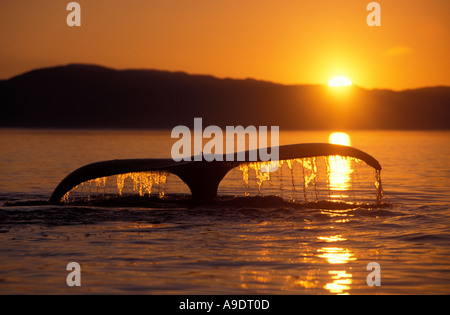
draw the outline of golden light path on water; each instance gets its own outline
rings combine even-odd
[[[353,170],[349,160],[347,158],[339,156],[331,156],[328,158],[329,168],[328,172],[329,176],[329,187],[332,192],[331,198],[348,197],[345,192],[351,189],[351,175]],[[325,289],[334,294],[349,294],[346,291],[350,290],[350,286],[352,283],[352,274],[347,272],[344,268],[336,268],[336,270],[331,270],[328,272],[331,276],[331,281],[324,286]],[[317,250],[318,256],[327,260],[327,262],[333,265],[344,265],[351,261],[356,259],[349,249],[336,246],[326,246]],[[334,132],[329,135],[329,143],[334,144],[351,146],[351,140],[348,134],[341,132]],[[347,240],[340,235],[332,236],[319,236],[318,239],[329,243],[333,243]],[[341,214],[345,217],[345,212]]]
[[[329,176],[329,187],[332,193],[331,198],[349,197],[345,192],[351,189],[351,175],[353,171],[350,161],[348,158],[340,156],[330,156],[328,159],[329,168],[328,172]],[[329,143],[334,144],[350,146],[351,144],[350,136],[348,134],[341,132],[335,132],[330,134],[329,139]]]
[[[350,261],[356,260],[356,259],[349,249],[344,248],[336,246],[326,246],[317,250],[318,256],[327,260],[327,262],[333,265],[337,265],[335,270],[329,270],[328,273],[331,277],[332,281],[327,283],[323,288],[327,290],[331,293],[336,294],[349,294],[346,291],[350,290],[352,282],[352,274],[347,272],[343,267]],[[318,240],[330,243],[343,241],[347,240],[341,236],[343,235],[334,235],[332,236],[321,236],[317,237]],[[342,265],[342,268],[338,268],[338,265]]]

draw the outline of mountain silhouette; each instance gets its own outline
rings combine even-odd
[[[190,75],[186,73],[150,70],[115,70],[99,66],[75,64],[35,70],[0,82],[1,127],[54,128],[119,128],[170,129],[178,125],[193,126],[193,117],[202,117],[204,126],[215,125],[222,127],[229,125],[280,126],[280,130],[289,129],[446,129],[450,129],[450,87],[433,87],[401,91],[381,90],[369,90],[354,86],[335,89],[324,85],[285,85],[250,79],[221,79],[204,75]]]

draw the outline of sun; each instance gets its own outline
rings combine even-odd
[[[351,141],[350,137],[347,133],[341,132],[335,132],[329,135],[329,143],[334,144],[350,146],[351,145]]]
[[[335,77],[330,80],[329,80],[328,84],[331,88],[332,87],[348,86],[352,85],[352,84],[351,80],[345,77],[339,76],[337,77]]]

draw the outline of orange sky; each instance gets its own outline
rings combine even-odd
[[[36,68],[72,63],[90,63],[116,68],[147,68],[184,71],[199,74],[209,74],[220,77],[244,78],[248,77],[288,84],[326,84],[331,77],[339,75],[347,76],[357,85],[367,88],[387,88],[396,90],[438,85],[450,85],[450,0],[381,0],[381,27],[369,27],[366,23],[368,0],[194,0],[79,0],[82,11],[82,27],[72,29],[66,25],[66,5],[71,1],[51,0],[42,1],[28,0],[0,1],[0,78],[6,78]]]

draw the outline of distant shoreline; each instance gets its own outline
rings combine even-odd
[[[166,130],[182,124],[191,127],[194,117],[201,117],[206,125],[229,126],[279,126],[281,130],[450,130],[450,87],[441,86],[399,91],[374,89],[368,90],[356,86],[333,88],[323,85],[285,85],[250,79],[221,79],[206,75],[192,75],[182,72],[173,72],[153,70],[117,70],[91,65],[70,65],[34,70],[0,83],[0,102],[1,106],[0,127],[15,128],[97,129]]]

